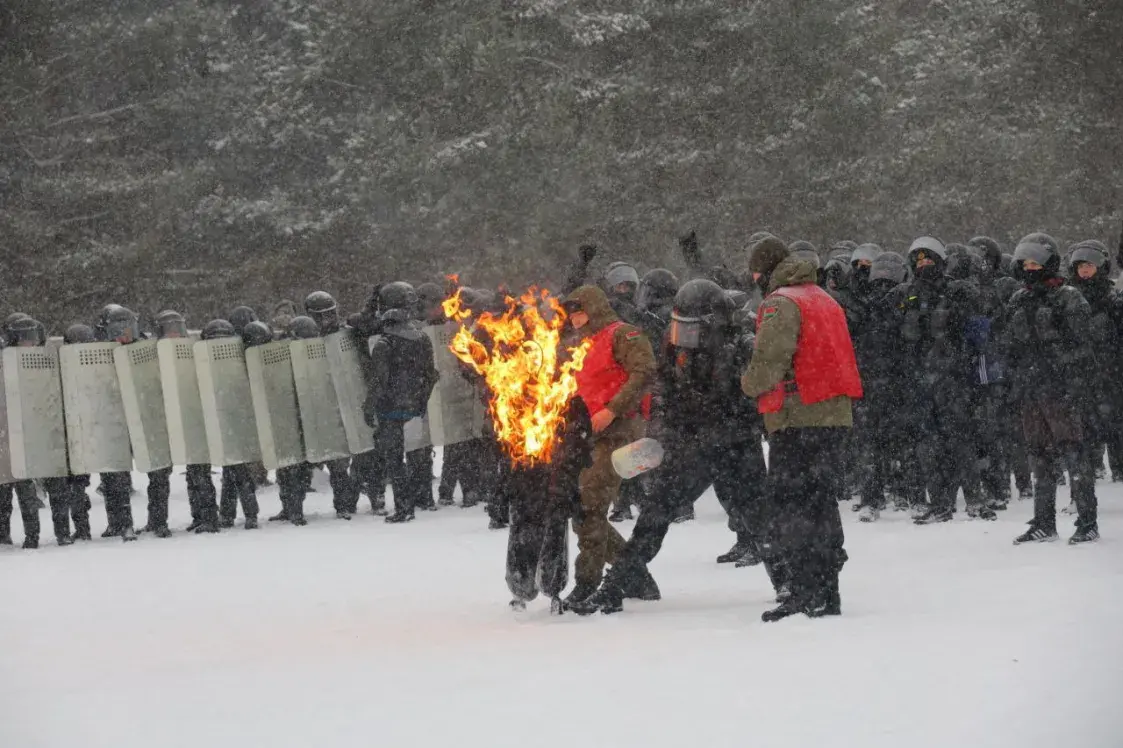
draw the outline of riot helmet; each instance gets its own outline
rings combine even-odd
[[[298,316],[293,319],[289,325],[288,330],[289,337],[296,339],[308,339],[320,336],[320,330],[319,326],[313,318],[306,316]]]
[[[1001,270],[1003,259],[1003,254],[1000,246],[997,241],[987,236],[976,236],[969,240],[967,244],[969,249],[981,256],[990,268],[993,273],[997,273]]]
[[[439,322],[444,319],[442,304],[444,297],[444,293],[440,286],[435,283],[428,282],[419,285],[416,290],[419,301],[419,307],[420,317],[427,322]]]
[[[604,289],[609,296],[626,297],[631,298],[635,293],[640,281],[637,271],[630,263],[619,261],[610,264],[607,268],[603,277],[603,283]]]
[[[943,244],[940,240],[930,236],[922,236],[914,241],[910,247],[908,254],[908,259],[915,277],[926,280],[934,280],[944,276],[947,262],[947,253]]]
[[[735,310],[749,303],[750,296],[747,292],[737,289],[725,289],[725,294],[729,299]]]
[[[83,344],[96,342],[96,336],[93,328],[84,324],[75,324],[68,327],[64,333],[63,338],[64,344]]]
[[[853,270],[862,267],[872,267],[873,262],[885,252],[882,249],[879,245],[872,243],[867,243],[858,246],[850,255],[850,264]]]
[[[280,330],[286,330],[292,319],[297,315],[296,306],[293,301],[285,299],[277,303],[274,307],[272,311],[271,321],[274,328]]]
[[[677,347],[695,349],[703,346],[708,332],[730,325],[734,308],[733,302],[723,289],[711,280],[699,278],[684,283],[675,296],[668,336],[671,344]]]
[[[3,334],[2,343],[5,345],[13,345],[10,333],[12,325],[17,321],[31,318],[26,313],[18,312],[10,315],[5,319],[0,329]]]
[[[306,315],[315,321],[323,334],[329,334],[338,330],[340,325],[338,306],[334,297],[324,291],[317,291],[308,295],[303,303]]]
[[[958,244],[948,244],[947,248],[949,257],[946,270],[948,277],[954,280],[981,279],[986,272],[988,266],[985,259],[979,253],[970,251],[968,247]]]
[[[236,337],[237,334],[233,326],[228,320],[222,319],[216,319],[209,322],[202,328],[201,335],[203,341],[229,337]]]
[[[172,310],[167,310],[158,314],[155,321],[157,330],[157,335],[159,339],[170,338],[185,338],[189,336],[185,319],[182,314]]]
[[[247,324],[241,334],[244,344],[247,348],[266,344],[272,342],[274,338],[273,330],[269,326],[263,322],[256,320]]]
[[[874,285],[894,287],[908,281],[909,271],[905,260],[902,256],[892,252],[884,252],[874,260],[869,272],[869,284]]]
[[[672,300],[680,287],[679,279],[671,271],[664,268],[657,268],[646,272],[640,281],[635,300],[638,308],[647,311],[654,309]]]
[[[242,334],[246,326],[251,322],[257,321],[258,317],[255,311],[250,307],[242,305],[235,308],[229,314],[228,319],[234,328],[236,334]]]
[[[803,261],[807,261],[812,262],[817,269],[821,269],[821,261],[817,250],[815,246],[809,242],[802,240],[798,240],[790,244],[788,248],[791,254]]]
[[[841,240],[832,244],[827,254],[827,259],[830,260],[845,256],[848,262],[853,253],[858,247],[857,243],[849,240]]]
[[[94,328],[97,339],[101,341],[111,340],[108,336],[107,332],[108,318],[113,312],[125,308],[118,304],[112,303],[103,307]]]
[[[821,279],[825,288],[832,290],[842,289],[847,287],[851,270],[849,254],[844,254],[828,260],[822,272]]]
[[[1059,275],[1061,262],[1059,246],[1054,238],[1045,233],[1037,232],[1025,236],[1018,242],[1014,254],[1014,275],[1032,286]],[[1026,263],[1033,263],[1040,268],[1026,269]]]
[[[1112,266],[1109,249],[1100,242],[1095,240],[1085,240],[1070,246],[1068,250],[1068,259],[1072,270],[1071,277],[1079,277],[1077,265],[1081,263],[1088,263],[1096,268],[1095,277],[1106,278],[1110,277]]]
[[[8,333],[9,345],[25,347],[43,346],[46,342],[45,329],[41,323],[28,316],[14,321],[8,327]]]
[[[378,296],[380,309],[384,312],[391,310],[407,310],[412,311],[418,304],[418,295],[413,286],[407,282],[397,281],[382,286]]]
[[[118,306],[106,315],[104,328],[106,340],[127,344],[134,342],[139,339],[139,326],[137,315],[126,307]]]

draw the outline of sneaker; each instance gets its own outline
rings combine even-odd
[[[987,505],[979,505],[975,506],[967,506],[967,516],[974,519],[980,519],[992,521],[997,519],[997,515],[995,511]]]
[[[1074,535],[1068,541],[1069,545],[1074,545],[1097,541],[1100,537],[1097,526],[1093,525],[1092,527],[1081,529],[1078,528]]]
[[[859,521],[862,522],[869,523],[876,522],[880,516],[880,512],[876,507],[868,506],[869,505],[861,507],[859,514]]]
[[[953,520],[953,514],[950,510],[934,508],[932,508],[920,516],[914,519],[914,523],[918,525],[926,525],[947,522]]]
[[[1031,523],[1029,530],[1019,536],[1013,541],[1015,545],[1034,542],[1052,542],[1056,540],[1058,536],[1055,529],[1044,529],[1036,526]]]
[[[762,559],[756,547],[750,546],[742,556],[735,561],[735,568],[744,568],[756,566],[762,563]]]
[[[400,513],[396,512],[390,515],[385,518],[385,522],[394,524],[412,522],[415,518],[414,512],[404,512]]]

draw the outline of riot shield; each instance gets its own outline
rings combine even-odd
[[[146,473],[172,466],[172,458],[156,340],[147,340],[120,347],[113,351],[136,469]]]
[[[279,341],[246,349],[246,362],[263,462],[266,469],[275,470],[304,462],[304,455],[297,399],[292,367],[289,341]]]
[[[432,341],[436,367],[440,377],[429,400],[427,412],[432,443],[438,446],[454,444],[483,436],[487,412],[476,387],[461,374],[461,364],[449,348],[453,337],[460,327],[457,323],[451,322],[438,326],[428,326],[423,329]]]
[[[360,353],[352,330],[346,329],[323,338],[333,381],[351,454],[358,454],[374,449],[373,430],[366,423],[363,412],[363,405],[368,392],[361,366]]]
[[[194,343],[194,353],[208,447],[210,464],[218,466],[234,465],[260,461],[261,455],[243,343],[240,338],[228,337]]]
[[[343,458],[351,455],[335,388],[332,378],[324,338],[291,340],[290,350],[307,462],[316,463]]]
[[[6,462],[12,478],[18,480],[67,476],[68,472],[66,428],[63,410],[63,399],[57,352],[41,347],[11,347],[3,351],[3,386],[6,411],[5,427],[9,431],[4,446],[8,451]]]
[[[210,460],[199,385],[194,356],[194,344],[192,340],[167,338],[157,342],[157,348],[162,388],[162,393],[172,461],[176,465],[207,464]]]
[[[406,422],[404,426],[404,452],[409,453],[419,449],[431,446],[433,444],[431,436],[427,417],[418,417]]]
[[[10,447],[6,386],[0,386],[0,486],[15,482],[16,478],[12,474]],[[0,369],[4,365],[0,361]]]
[[[114,359],[114,351],[120,344],[112,342],[63,345],[59,351],[67,440],[71,472],[76,475],[110,472],[126,472],[132,470],[132,455],[128,427]]]

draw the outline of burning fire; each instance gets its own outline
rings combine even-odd
[[[513,461],[528,466],[550,461],[555,442],[563,425],[567,405],[577,390],[576,374],[582,366],[590,344],[586,342],[568,351],[569,360],[559,364],[560,339],[566,316],[557,300],[547,292],[532,287],[518,299],[505,296],[505,310],[502,314],[482,313],[472,330],[462,326],[452,340],[449,350],[484,379],[489,391],[489,413],[498,436]],[[464,305],[459,291],[442,304],[448,319],[463,322],[472,315]],[[544,303],[554,312],[549,319],[543,318],[540,307]],[[480,336],[490,341],[490,349],[481,341]]]

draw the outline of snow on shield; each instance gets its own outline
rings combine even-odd
[[[163,400],[172,460],[175,465],[206,464],[210,462],[198,377],[195,365],[192,339],[168,339],[157,341],[157,350],[161,379]]]
[[[351,330],[345,330],[326,336],[323,340],[336,393],[349,449],[352,454],[361,454],[374,448],[373,430],[364,421],[363,405],[367,392],[366,384],[361,367],[360,355],[354,334]]]
[[[289,344],[307,460],[314,463],[349,457],[350,453],[338,399],[332,378],[324,340],[320,338],[294,340]]]
[[[263,463],[266,468],[273,470],[301,463],[305,460],[296,391],[291,360],[290,343],[285,340],[246,349],[246,361]]]
[[[63,345],[59,351],[67,437],[71,472],[76,475],[110,472],[126,472],[132,470],[132,453],[127,422],[113,352],[120,344],[112,342]]]
[[[211,465],[222,466],[260,461],[261,455],[243,344],[240,338],[229,337],[197,342],[194,347],[195,359]]]
[[[172,458],[157,349],[157,341],[151,340],[121,346],[114,351],[114,359],[120,385],[136,470],[147,473],[172,466]]]
[[[461,327],[457,322],[450,322],[439,326],[428,326],[423,329],[433,343],[436,368],[441,376],[428,402],[428,421],[433,444],[439,446],[449,445],[481,437],[487,417],[487,410],[476,387],[461,374],[462,365],[451,349],[452,341]]]
[[[0,483],[8,477],[16,480],[66,476],[68,472],[66,432],[57,352],[40,347],[32,348],[11,347],[3,351],[4,400],[6,411],[4,426],[8,432],[2,448],[8,453],[0,458]]]

